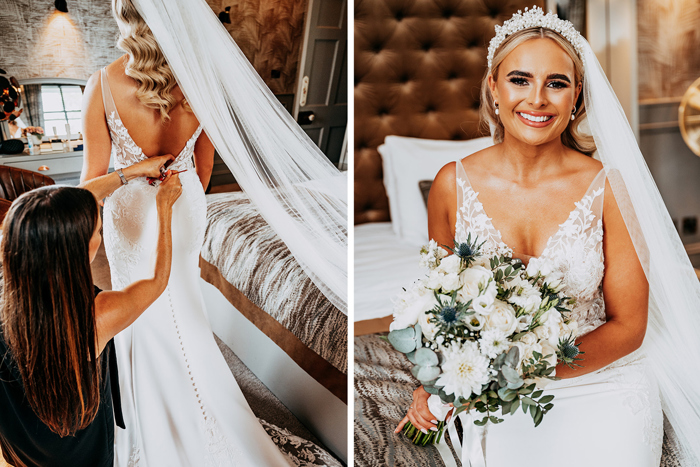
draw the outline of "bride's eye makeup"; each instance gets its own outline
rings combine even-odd
[[[564,89],[569,87],[571,83],[570,78],[564,74],[555,73],[547,76],[547,86],[554,89]],[[514,70],[507,74],[508,81],[518,86],[525,86],[529,84],[529,80],[534,78],[533,74],[524,71]]]

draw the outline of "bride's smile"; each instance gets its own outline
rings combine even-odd
[[[506,133],[527,144],[537,146],[558,140],[561,134],[570,122],[581,90],[581,84],[575,82],[575,67],[570,57],[554,41],[545,38],[527,41],[521,44],[502,61],[497,76],[488,79],[494,102],[498,103],[499,117],[505,128]]]

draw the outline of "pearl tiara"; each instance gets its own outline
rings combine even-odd
[[[511,35],[516,32],[527,28],[540,27],[550,29],[557,32],[569,41],[578,52],[580,57],[583,57],[583,39],[579,32],[575,29],[572,23],[558,18],[557,14],[550,13],[544,14],[543,10],[536,6],[531,9],[525,8],[524,13],[519,10],[515,13],[511,19],[504,22],[502,26],[495,25],[496,35],[490,40],[488,51],[488,68],[491,69],[493,59],[495,52],[507,36]]]

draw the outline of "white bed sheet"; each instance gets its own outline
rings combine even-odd
[[[354,266],[355,285],[354,296],[355,300],[354,313],[354,320],[358,321],[383,317],[392,314],[393,308],[392,299],[398,295],[402,288],[407,286],[415,280],[420,278],[426,273],[419,265],[420,256],[419,252],[420,247],[400,240],[393,230],[391,222],[360,224],[354,228],[355,239]]]

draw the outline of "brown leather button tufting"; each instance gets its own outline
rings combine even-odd
[[[356,0],[355,5],[354,40],[355,48],[354,100],[355,104],[355,169],[354,173],[355,201],[355,223],[389,221],[389,204],[383,182],[382,161],[377,149],[387,135],[395,135],[437,139],[462,140],[481,136],[479,125],[479,91],[486,68],[487,46],[494,33],[494,25],[501,23],[515,12],[534,5],[544,7],[544,0]]]

